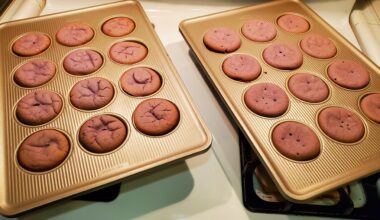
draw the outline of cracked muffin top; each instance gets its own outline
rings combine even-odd
[[[67,24],[62,27],[56,34],[56,40],[61,44],[67,46],[77,46],[82,45],[90,41],[94,36],[94,32],[91,27],[85,24],[75,23],[70,23],[72,24]]]
[[[175,104],[170,101],[164,99],[158,98],[153,98],[145,100],[138,105],[135,110],[132,117],[135,125],[138,130],[145,134],[154,136],[163,135],[173,130],[178,125],[180,116],[179,111]]]
[[[44,84],[51,80],[54,76],[56,72],[56,68],[54,63],[52,61],[45,59],[33,59],[35,60],[31,60],[24,64],[16,70],[14,77],[15,82],[19,85],[25,87],[36,87]]]
[[[115,43],[110,49],[109,54],[112,60],[113,60],[118,63],[123,64],[133,64],[138,62],[142,60],[146,57],[148,53],[148,49],[142,44],[137,42],[127,41],[123,42]]]
[[[16,114],[18,119],[23,123],[29,125],[38,125],[43,124],[48,122],[54,118],[58,115],[62,108],[62,101],[60,97],[56,93],[46,90],[39,90],[34,92],[29,93],[20,100],[17,105],[16,110]]]
[[[79,134],[79,140],[82,146],[89,151],[95,153],[106,153],[116,149],[122,144],[127,136],[127,129],[125,125],[119,118],[109,115],[99,115],[90,119],[83,124],[80,129]]]
[[[63,64],[65,70],[69,73],[75,75],[84,75],[92,73],[99,69],[103,63],[103,59],[101,55],[97,52],[93,50],[87,49],[79,49],[72,52],[68,55],[65,58]]]
[[[133,96],[145,96],[150,95],[156,92],[161,86],[161,79],[157,72],[152,69],[144,67],[137,67],[130,69],[124,73],[120,79],[120,83],[123,90],[127,93]]]
[[[52,129],[45,129],[34,133],[27,137],[23,142],[17,152],[17,159],[20,165],[25,169],[36,172],[41,172],[49,170],[54,168],[61,164],[65,160],[69,153],[70,149],[70,143],[66,136],[62,132]]]
[[[70,92],[70,100],[72,104],[76,107],[80,109],[87,110],[93,110],[101,108],[107,105],[112,99],[114,95],[114,90],[112,84],[108,80],[98,77],[92,77],[94,78],[85,79],[78,82],[73,87]]]

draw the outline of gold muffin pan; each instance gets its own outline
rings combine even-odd
[[[63,198],[113,182],[119,181],[128,176],[192,155],[206,151],[211,145],[212,137],[192,102],[180,78],[165,51],[142,7],[137,1],[124,1],[116,3],[67,12],[0,24],[1,45],[0,54],[2,60],[0,76],[1,89],[0,96],[1,140],[0,155],[0,215],[14,215]],[[31,172],[24,169],[17,162],[17,149],[28,136],[43,129],[55,129],[64,133],[71,144],[69,154],[63,163],[49,171],[41,172]],[[121,146],[110,152],[103,154],[90,153],[80,146],[78,135],[80,126],[89,119],[100,114],[113,115],[121,119],[128,129],[127,137]],[[143,134],[134,127],[132,114],[138,104],[147,98],[163,98],[175,103],[180,113],[180,121],[174,130],[163,136],[151,136]],[[59,94],[63,102],[62,110],[55,118],[45,124],[34,126],[25,125],[17,120],[15,111],[18,101],[27,94],[42,89],[49,90]],[[114,97],[107,106],[94,110],[79,110],[70,103],[70,91],[77,81],[94,77],[101,77],[108,80],[114,88]],[[156,70],[162,79],[161,88],[153,94],[145,97],[135,97],[125,94],[119,86],[119,79],[124,72],[131,68],[143,66]],[[38,58],[46,58],[56,64],[56,75],[44,85],[33,88],[25,88],[16,84],[13,79],[14,73],[24,62]],[[98,70],[88,75],[78,76],[67,73],[63,67],[63,60],[68,53],[82,48],[88,48],[97,51],[103,57],[103,64]],[[148,54],[141,62],[129,65],[113,62],[107,53],[113,44],[122,41],[141,41],[148,49]],[[12,45],[16,39],[28,32],[40,32],[48,35],[51,41],[50,46],[40,54],[27,57],[18,56],[12,52]],[[83,23],[88,25],[94,30],[94,37],[88,42],[80,46],[70,47],[59,44],[55,39],[56,32],[64,25],[69,23]],[[111,37],[102,33],[101,26],[107,19],[120,16],[132,19],[135,23],[135,28],[130,34],[120,37]]]
[[[379,92],[380,84],[380,70],[373,63],[301,1],[274,1],[267,3],[189,19],[181,22],[179,29],[189,46],[194,59],[199,63],[205,75],[215,88],[218,95],[232,115],[281,192],[287,199],[298,201],[307,200],[380,170],[380,125],[369,120],[362,113],[358,100],[365,94]],[[272,142],[271,133],[274,127],[284,121],[294,121],[302,123],[312,129],[320,141],[320,154],[314,159],[307,161],[296,161],[288,158],[279,153]],[[319,111],[330,106],[342,107],[354,112],[363,122],[365,129],[364,137],[357,142],[349,144],[342,143],[329,138],[319,127],[317,120]],[[249,110],[244,101],[245,91],[254,84],[268,82],[283,88],[289,99],[289,107],[285,113],[277,117],[266,117],[258,115]],[[370,83],[362,89],[354,90],[346,89],[334,83],[327,75],[327,67],[336,59],[346,59],[358,61],[364,64],[368,70],[370,77]],[[287,85],[289,78],[297,73],[308,73],[318,76],[326,83],[330,93],[326,100],[319,103],[309,103],[296,98],[289,90]],[[262,55],[265,48],[274,43],[286,42],[298,47],[303,55],[303,64],[295,70],[283,70],[275,68],[266,63]],[[243,82],[234,80],[226,76],[221,68],[224,60],[234,54],[247,54],[252,56],[261,64],[262,72],[258,78],[250,82]],[[238,33],[242,42],[240,48],[231,53],[219,53],[208,50],[203,41],[203,37],[208,30],[218,27],[227,27]],[[337,49],[337,53],[334,57],[327,59],[320,59],[307,55],[300,47],[299,43],[307,34],[315,33],[327,37],[333,41]],[[259,42],[251,41],[242,34],[241,29],[244,23],[249,20],[264,20],[272,23],[277,31],[277,35],[273,40],[266,42]],[[309,30],[303,33],[292,33],[284,31],[277,23],[278,18],[285,14],[294,14],[305,18],[310,24]]]

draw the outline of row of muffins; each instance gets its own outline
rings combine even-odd
[[[58,115],[62,108],[62,101],[61,97],[53,92],[41,90],[29,93],[18,101],[16,109],[16,115],[19,121],[27,125],[39,125],[44,124],[51,120]],[[98,110],[109,104],[115,95],[114,87],[111,82],[104,78],[100,77],[91,77],[77,82],[72,88],[69,94],[70,103],[75,107],[81,110]],[[148,96],[158,91],[162,84],[160,75],[157,72],[150,68],[144,67],[135,67],[128,70],[122,74],[119,81],[121,89],[128,94],[135,97]]]
[[[42,172],[50,170],[60,165],[66,159],[70,152],[71,148],[70,139],[67,134],[55,129],[44,129],[36,132],[27,137],[21,144],[17,151],[17,158],[18,162],[24,169],[34,172]],[[114,151],[121,147],[126,140],[129,132],[126,120],[116,115],[106,114],[101,114],[86,120],[78,130],[78,143],[88,152],[100,155]],[[132,120],[136,129],[147,135],[154,136],[163,135],[168,133],[175,129],[178,124],[180,115],[179,111],[175,104],[167,100],[158,98],[153,98],[142,101],[135,109],[132,116]]]
[[[38,32],[31,32],[33,33],[28,33],[22,36],[15,41],[12,46],[12,51],[17,55],[25,57],[32,56],[39,54],[46,50],[51,45],[51,41],[47,34],[42,33]],[[62,45],[70,47],[82,45],[88,42],[93,39],[94,35],[94,30],[89,26],[84,24],[76,23],[71,23],[65,25],[58,30],[56,34],[56,41]],[[117,17],[107,20],[102,26],[102,32],[107,35],[113,37],[119,37],[127,35],[133,31],[135,27],[135,23],[132,19],[125,17]]]
[[[26,62],[15,71],[13,78],[17,85],[27,88],[31,88],[41,86],[50,81],[56,75],[56,66],[51,60],[40,58],[38,59],[32,59]],[[96,71],[103,65],[103,58],[98,52],[88,49],[78,49],[68,54],[65,58],[63,64],[64,69],[69,73],[75,75],[86,75]],[[125,41],[117,43],[110,49],[110,53],[115,53],[117,58],[113,59],[116,61],[123,64],[134,64],[144,59],[147,54],[147,50],[145,46],[136,42]],[[118,50],[125,50],[125,53],[129,53],[134,54],[131,56],[123,56]],[[141,56],[138,55],[142,50],[144,54]],[[126,50],[122,48],[127,48]],[[134,45],[136,46],[129,46]]]
[[[318,34],[309,33],[300,40],[299,45],[301,49],[289,43],[272,43],[262,51],[262,58],[271,67],[282,70],[295,70],[303,64],[303,52],[316,59],[330,59],[336,55],[337,49],[333,41],[328,38]],[[315,132],[305,124],[294,121],[287,121],[276,125],[271,134],[271,142],[281,154],[291,159],[301,161],[310,160],[318,156],[320,152],[320,142]],[[319,127],[328,137],[343,143],[356,143],[364,137],[365,127],[360,117],[351,111],[340,107],[326,107],[319,112],[317,122]],[[269,118],[282,116],[287,110],[289,105],[289,99],[285,91],[275,84],[269,83],[257,83],[249,87],[244,94],[244,104],[255,114]],[[351,60],[335,60],[329,64],[326,71],[328,78],[338,86],[351,90],[357,90],[366,87],[370,81],[369,72],[362,63]],[[313,74],[300,72],[291,76],[287,82],[287,86],[292,94],[299,99],[308,103],[320,103],[327,99],[330,92],[328,87],[322,79]],[[243,82],[250,82],[258,78],[262,71],[260,64],[254,57],[246,54],[231,54],[222,63],[222,72],[231,79]],[[231,53],[240,48],[241,40],[238,33],[229,28],[223,27],[218,27],[207,30],[203,37],[204,46],[215,53]],[[248,20],[241,28],[241,33],[248,39],[255,42],[269,42],[276,37],[277,31],[274,25],[270,22],[259,20]],[[276,21],[278,26],[288,33],[304,33],[310,29],[310,24],[304,17],[289,13],[280,16]],[[380,94],[372,93],[364,96],[360,101],[360,109],[370,120],[380,123]]]
[[[62,110],[63,106],[63,101],[57,93],[47,90],[39,90],[26,94],[18,103],[16,109],[16,117],[22,124],[33,126],[42,125],[49,122],[58,116]],[[111,83],[104,79],[99,77],[94,77],[78,82],[73,88],[70,93],[72,104],[76,107],[83,110],[95,110],[103,107],[111,101],[113,97],[113,89]],[[145,127],[141,122],[145,121],[140,120],[143,114],[140,109],[150,109],[148,117],[156,118],[159,120],[164,119],[158,111],[160,106],[155,103],[154,98],[150,98],[140,103],[136,108],[133,114],[134,121],[137,129],[148,135],[161,135],[169,132],[172,128],[168,129],[169,131],[160,132],[160,127],[166,128],[165,124],[159,127]],[[162,99],[163,106],[174,106],[177,112],[174,117],[173,117],[178,124],[179,113],[177,107],[169,101]],[[166,111],[164,107],[162,111]]]
[[[349,89],[360,89],[366,87],[370,80],[369,74],[364,65],[358,62],[350,60],[336,60],[328,68],[327,72],[330,79],[340,86]],[[262,54],[264,61],[269,65],[277,69],[286,70],[291,70],[299,68],[303,62],[303,56],[301,51],[294,45],[287,43],[274,43],[265,48]],[[241,40],[238,33],[226,27],[217,27],[209,30],[204,34],[203,41],[206,47],[213,51],[221,53],[228,52],[228,53],[236,51],[241,46]],[[337,52],[334,42],[327,37],[313,33],[305,36],[300,42],[300,47],[304,52],[312,57],[320,59],[328,59],[334,57]],[[232,59],[223,65],[224,72],[230,77],[238,80],[249,81],[257,78],[261,71],[259,63],[252,58],[241,56]],[[254,42],[267,42],[273,40],[277,33],[274,25],[270,22],[259,20],[248,20],[241,28],[242,34]],[[302,33],[308,31],[310,26],[305,19],[297,15],[291,14],[286,14],[279,17],[277,21],[278,25],[286,31],[294,33]],[[251,70],[243,76],[237,72],[230,69],[234,68],[238,68],[239,63],[238,58],[245,62],[250,62]],[[225,70],[228,65],[232,66],[227,71]]]
[[[24,169],[34,172],[41,172],[50,170],[62,164],[69,154],[71,147],[69,134],[56,129],[44,129],[36,132],[24,139],[17,150],[17,161]],[[112,152],[122,146],[128,135],[128,123],[123,117],[109,114],[101,114],[86,120],[78,130],[78,144],[83,147],[86,151],[97,154]],[[180,119],[180,112],[175,103],[161,98],[148,98],[139,103],[133,112],[131,120],[138,131],[149,136],[158,136],[167,134],[176,128]],[[16,118],[24,125],[35,126],[45,124],[57,117],[63,110],[63,101],[60,94],[46,89],[40,89],[27,94],[19,100],[16,106]],[[79,81],[74,84],[69,94],[71,105],[80,110],[98,110],[109,104],[116,96],[112,83],[103,77],[91,77]],[[162,86],[162,76],[150,67],[132,67],[122,74],[119,81],[122,91],[134,97],[144,97],[156,93]],[[31,88],[43,86],[53,78],[56,73],[56,65],[50,60],[39,58],[28,60],[15,71],[13,78],[18,85],[24,88]],[[63,64],[64,70],[70,74],[82,76],[95,72],[103,65],[103,58],[96,50],[78,49],[74,50],[64,58]],[[113,44],[109,51],[109,55],[112,60],[121,64],[134,64],[143,60],[148,54],[148,48],[141,43],[133,41],[124,41]],[[37,32],[31,32],[23,35],[14,42],[11,48],[14,54],[27,58],[41,53],[49,47],[50,39],[47,35]],[[83,24],[73,23],[63,26],[56,34],[56,42],[68,47],[79,46],[87,43],[95,36],[92,28]],[[135,24],[131,19],[124,17],[118,17],[107,20],[102,26],[102,32],[107,35],[113,37],[125,36],[133,31]]]
[[[43,85],[52,79],[57,71],[55,65],[52,61],[45,59],[32,59],[24,64],[15,71],[14,80],[17,84],[23,87],[35,87]],[[77,49],[70,53],[64,58],[63,65],[64,69],[69,73],[75,75],[86,75],[94,72],[102,66],[103,62],[103,58],[98,51],[87,49]],[[69,23],[60,28],[56,34],[56,39],[59,44],[70,47],[83,45],[90,41],[94,36],[94,32],[91,27],[85,24],[75,23]],[[12,51],[16,54],[24,57],[33,56],[43,52],[50,46],[50,39],[46,34],[38,32],[31,32],[23,35],[16,40],[12,46]],[[146,46],[139,42],[126,41],[116,43],[110,48],[109,53],[112,60],[121,64],[134,64],[144,59],[148,53]],[[127,35],[133,31],[135,27],[134,21],[126,17],[117,17],[107,20],[102,26],[102,32],[107,35],[113,37],[118,37]]]

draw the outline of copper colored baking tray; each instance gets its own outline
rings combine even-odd
[[[306,200],[380,170],[380,125],[368,119],[361,111],[358,101],[366,94],[380,91],[380,70],[365,56],[307,6],[300,1],[275,1],[255,6],[251,6],[195,18],[182,21],[179,28],[181,32],[207,76],[226,106],[260,158],[284,196],[291,200]],[[299,45],[300,40],[308,33],[318,33],[332,39],[338,49],[335,57],[328,59],[316,59],[304,53],[304,61],[302,66],[296,70],[290,71],[276,69],[266,64],[262,57],[263,50],[271,44],[278,42],[288,42],[294,45]],[[291,160],[280,154],[273,145],[271,139],[271,132],[275,126],[284,121],[297,121],[305,124],[315,131],[321,143],[321,154],[313,160],[302,162]],[[365,137],[355,144],[344,144],[333,140],[326,136],[318,126],[317,120],[318,112],[327,106],[340,106],[355,112],[362,120],[365,126]],[[244,103],[243,96],[247,88],[255,83],[270,82],[279,86],[287,93],[290,100],[288,111],[280,117],[272,118],[259,116],[250,111]],[[371,79],[369,85],[360,90],[349,90],[338,86],[329,79],[326,71],[329,64],[338,58],[356,60],[362,62],[368,69]],[[300,72],[308,72],[317,75],[326,82],[330,90],[330,95],[326,101],[316,104],[311,104],[300,100],[292,95],[287,87],[287,80],[293,75]],[[255,80],[251,82],[242,82],[231,79],[222,72],[222,62],[232,54],[248,54],[256,58],[262,67],[261,75]],[[210,29],[215,27],[228,27],[239,33],[242,42],[241,46],[237,51],[227,54],[213,52],[206,48],[203,42],[203,36]],[[277,30],[277,37],[269,42],[259,43],[248,40],[241,32],[242,26],[247,20],[256,19],[272,22]],[[286,32],[276,24],[278,17],[286,13],[294,13],[304,17],[311,24],[309,32],[299,34]]]
[[[125,1],[116,3],[18,21],[0,24],[1,65],[0,80],[1,85],[0,98],[0,213],[4,215],[12,215],[100,186],[169,162],[205,151],[211,146],[212,139],[210,134],[193,104],[181,80],[140,4],[136,1]],[[32,133],[45,128],[54,128],[62,131],[70,138],[71,148],[68,158],[59,166],[49,171],[40,173],[25,171],[18,163],[16,157],[16,151],[22,141]],[[92,116],[105,113],[119,116],[127,125],[129,134],[126,141],[117,150],[101,155],[88,152],[81,147],[77,139],[79,127]],[[134,126],[132,119],[132,113],[138,104],[147,98],[164,98],[176,104],[180,112],[180,121],[177,127],[170,133],[162,136],[150,136],[140,133]],[[47,89],[59,93],[64,101],[63,109],[58,117],[46,124],[38,126],[25,126],[16,120],[14,109],[19,99],[28,93],[40,89]],[[89,111],[80,111],[71,105],[69,99],[69,92],[77,81],[96,76],[103,77],[111,81],[115,88],[116,95],[109,105],[99,110]],[[122,91],[119,85],[119,79],[122,73],[135,66],[146,66],[154,69],[161,75],[163,83],[159,91],[147,97],[135,97],[128,95]],[[18,67],[29,59],[47,58],[55,62],[57,69],[56,76],[48,83],[37,88],[28,89],[18,86],[13,80],[13,74]],[[89,48],[94,49],[102,54],[104,61],[102,68],[92,74],[84,76],[76,76],[66,73],[62,63],[66,54],[78,48]],[[110,60],[107,52],[113,44],[124,40],[130,40],[142,42],[150,51],[144,60],[133,65],[122,65]],[[42,53],[32,57],[21,57],[14,54],[11,49],[12,42],[19,36],[29,31],[38,31],[48,34],[51,39],[51,46]],[[84,45],[75,47],[66,47],[59,44],[55,41],[55,34],[65,23],[79,22],[90,25],[95,32],[94,38]],[[101,26],[104,21],[116,16],[125,16],[134,20],[136,26],[133,32],[123,37],[109,37],[102,33]]]

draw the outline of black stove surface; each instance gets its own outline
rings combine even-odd
[[[241,168],[243,201],[244,205],[249,211],[254,212],[303,215],[323,216],[347,218],[360,219],[379,219],[380,215],[380,199],[377,190],[376,183],[380,177],[380,173],[375,174],[359,181],[363,187],[366,200],[365,204],[359,208],[354,208],[354,204],[349,194],[351,192],[342,188],[338,189],[340,199],[335,205],[322,205],[300,204],[291,202],[286,200],[278,202],[268,202],[259,197],[256,192],[253,179],[254,171],[261,162],[257,157],[243,134],[240,132],[239,136],[241,161]]]

